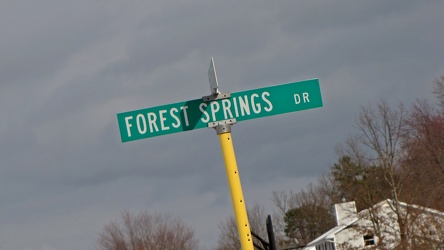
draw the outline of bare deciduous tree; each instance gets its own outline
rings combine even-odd
[[[292,211],[292,216],[298,216],[311,210],[322,211],[322,209],[304,209],[309,207],[317,208],[321,206],[329,209],[332,204],[341,202],[343,198],[356,201],[357,210],[367,209],[362,219],[369,222],[362,230],[363,235],[371,232],[378,240],[378,249],[433,249],[426,247],[431,246],[435,249],[441,249],[444,245],[443,239],[444,231],[442,214],[439,214],[440,219],[435,221],[436,216],[426,216],[424,211],[430,212],[429,208],[444,210],[444,113],[435,109],[425,101],[417,101],[408,112],[402,104],[397,108],[391,108],[387,102],[381,102],[375,106],[362,107],[356,123],[358,132],[336,148],[340,160],[332,166],[330,173],[321,177],[316,186],[311,185],[308,190],[295,193],[273,192],[273,199],[278,211],[275,215],[278,231],[283,231],[286,225],[288,231],[294,230],[283,218],[288,211]],[[378,208],[373,205],[387,198],[391,199],[389,203],[390,221]],[[444,109],[444,76],[435,85],[435,91]],[[320,193],[324,200],[314,200],[314,206],[309,203],[303,203],[308,194]],[[295,220],[305,226],[311,224],[302,219],[310,215],[304,215],[301,220]],[[396,237],[387,237],[388,233],[396,231]],[[424,207],[420,210],[417,205],[407,205],[416,204]]]
[[[439,106],[444,109],[444,76],[440,76],[442,77],[437,78],[434,83],[435,83],[433,92],[436,96],[439,102]]]
[[[418,245],[419,240],[413,243],[412,238],[418,238],[418,230],[425,225],[432,225],[430,221],[419,220],[413,218],[423,218],[420,210],[400,207],[401,202],[430,206],[434,203],[433,208],[439,206],[438,202],[443,200],[444,191],[440,185],[444,180],[444,163],[442,156],[444,152],[444,119],[425,102],[417,102],[408,113],[402,105],[397,109],[391,109],[385,101],[375,107],[362,108],[357,123],[359,131],[357,135],[345,143],[342,153],[343,156],[350,156],[354,163],[360,164],[366,169],[374,168],[383,170],[384,185],[370,186],[364,185],[368,192],[359,193],[361,200],[372,203],[371,193],[380,186],[389,190],[392,201],[390,205],[399,237],[397,244],[400,249],[414,249],[414,244]],[[383,249],[387,245],[393,246],[394,242],[390,242],[389,238],[384,237],[384,230],[388,230],[384,224],[387,218],[370,204],[365,219],[371,222],[373,232],[379,239],[379,247]],[[386,191],[381,193],[388,195]]]
[[[198,245],[198,241],[195,237],[194,230],[184,224],[184,222],[178,218],[173,218],[169,215],[161,214],[151,215],[146,212],[141,212],[140,214],[134,215],[127,211],[122,213],[122,223],[113,222],[105,226],[103,231],[99,237],[98,246],[99,250],[174,250],[178,249],[191,250],[197,249]]]
[[[419,101],[413,105],[406,122],[406,127],[403,142],[403,147],[405,154],[403,165],[403,171],[410,173],[409,180],[408,192],[414,196],[416,204],[442,210],[444,210],[444,115],[435,109],[426,101]]]
[[[382,170],[384,182],[387,186],[389,190],[382,192],[382,194],[389,192],[392,196],[384,198],[390,198],[394,201],[391,207],[396,217],[399,228],[401,242],[407,241],[408,228],[407,223],[399,205],[399,201],[404,193],[408,178],[409,173],[407,171],[405,176],[400,175],[400,164],[403,157],[403,153],[401,143],[406,116],[405,108],[401,105],[396,109],[391,108],[386,101],[382,101],[374,107],[370,106],[366,107],[362,107],[356,123],[358,129],[358,133],[346,142],[343,146],[339,147],[339,154],[343,156],[347,156],[359,166],[369,169],[373,167]],[[379,225],[381,219],[377,212],[372,210],[371,203],[375,201],[371,197],[372,188],[369,186],[362,194],[362,198],[367,198],[370,219],[374,226],[373,231],[377,237],[383,239]],[[381,173],[379,170],[375,173]]]
[[[237,250],[241,249],[241,243],[240,243],[238,231],[235,219],[233,217],[229,217],[226,221],[220,223],[219,226],[220,231],[217,246],[214,250]],[[256,202],[251,209],[247,209],[247,212],[251,230],[265,240],[267,239],[266,222],[266,215],[263,207]],[[256,239],[253,239],[256,244],[261,245]]]

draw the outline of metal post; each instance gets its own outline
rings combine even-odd
[[[240,240],[242,248],[242,250],[254,250],[253,239],[252,241],[251,233],[245,203],[243,196],[241,184],[238,170],[235,155],[234,149],[231,137],[231,124],[220,124],[215,127],[220,140],[221,147],[224,160],[225,164],[226,172],[231,193],[232,201],[233,206]]]
[[[208,127],[215,128],[220,141],[223,156],[225,165],[228,182],[231,194],[238,232],[242,250],[254,250],[254,247],[244,199],[238,170],[233,145],[231,138],[231,125],[236,123],[236,119],[229,119],[229,120],[210,122],[208,123]],[[212,95],[203,97],[203,101],[206,102],[229,98],[231,94],[227,93],[220,93],[218,86],[218,82],[213,58],[211,58],[210,67],[208,73],[209,81]]]
[[[272,250],[277,250],[276,245],[275,238],[272,221],[270,215],[268,215],[266,221],[266,225],[269,242],[269,249]]]

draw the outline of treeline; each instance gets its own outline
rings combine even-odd
[[[382,200],[389,199],[393,201],[392,209],[396,216],[400,232],[400,249],[421,249],[409,247],[413,227],[418,228],[401,209],[398,204],[402,202],[444,211],[444,75],[434,82],[434,93],[438,101],[438,106],[426,100],[418,100],[408,108],[401,104],[393,108],[384,100],[373,106],[362,107],[356,120],[357,133],[352,135],[336,147],[338,159],[330,168],[329,172],[320,177],[316,183],[311,184],[299,192],[273,192],[273,202],[276,207],[276,213],[272,216],[278,249],[305,245],[336,225],[333,205],[345,201],[355,201],[358,211],[370,208]],[[199,245],[193,229],[178,218],[160,214],[153,215],[143,212],[137,216],[124,211],[121,223],[114,222],[105,226],[98,240],[98,249],[104,250],[187,249],[199,249]],[[234,218],[229,218],[219,224],[220,234],[215,250],[237,250],[241,248]],[[262,238],[267,239],[265,224],[266,213],[259,203],[247,210],[251,229]],[[375,227],[372,231],[378,236],[382,229],[377,227],[384,225],[376,211],[370,210],[371,220]],[[444,239],[444,227],[439,223],[433,226],[435,236]],[[380,249],[384,249],[383,244],[384,237],[379,236]],[[436,249],[424,243],[422,249]],[[426,227],[425,234],[431,234],[430,230]]]
[[[330,167],[329,172],[320,177],[316,183],[311,184],[299,192],[273,192],[273,203],[277,207],[273,219],[279,249],[305,245],[337,225],[332,205],[346,201],[355,201],[358,212],[369,208],[386,199],[394,200],[393,211],[397,216],[400,229],[401,249],[410,249],[402,246],[408,244],[412,226],[397,204],[403,202],[444,211],[444,76],[434,81],[434,93],[438,101],[438,106],[427,100],[418,100],[409,107],[400,104],[394,108],[384,101],[375,105],[362,107],[356,119],[356,132],[335,148],[339,160]],[[230,250],[239,249],[240,245],[234,233],[233,217],[220,224],[221,230],[217,250]],[[265,224],[266,214],[255,203],[254,212],[248,212],[252,230],[266,239]],[[383,224],[380,217],[375,212],[370,219],[375,224],[375,235],[382,232],[377,227]],[[383,246],[383,239],[381,235],[379,244]],[[444,227],[442,232],[435,232],[444,235]]]
[[[392,108],[387,102],[383,101],[374,106],[362,107],[356,121],[357,134],[352,135],[336,147],[338,158],[337,162],[331,166],[330,171],[319,179],[316,183],[297,193],[273,192],[273,200],[279,211],[274,217],[279,223],[276,229],[285,233],[286,238],[281,240],[281,245],[297,242],[303,246],[324,233],[336,225],[335,216],[332,209],[332,205],[346,201],[355,201],[358,211],[369,208],[382,200],[389,199],[394,201],[393,212],[397,215],[402,244],[408,244],[412,226],[396,205],[400,202],[417,205],[444,211],[444,76],[435,81],[434,92],[439,104],[435,105],[426,100],[418,100],[408,108],[401,104]],[[379,219],[375,216],[372,220],[377,225]]]

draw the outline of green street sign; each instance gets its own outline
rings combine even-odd
[[[117,114],[122,143],[125,142],[196,129],[208,127],[208,123],[232,119],[236,119],[237,122],[264,117],[321,107],[323,106],[322,98],[318,79],[312,79],[303,81],[290,83],[233,93],[228,98],[204,102],[203,98],[188,101],[132,111]]]

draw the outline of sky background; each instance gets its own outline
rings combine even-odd
[[[97,249],[97,239],[105,224],[118,220],[122,211],[166,212],[178,217],[194,229],[203,249],[210,249],[216,245],[219,230],[217,225],[234,214],[218,138],[213,129],[202,129],[125,143],[121,143],[116,113],[196,99],[209,94],[207,73],[210,58],[214,56],[221,92],[234,92],[315,78],[319,78],[324,104],[323,108],[246,121],[234,125],[232,133],[246,204],[251,207],[255,202],[264,206],[266,213],[272,214],[274,207],[271,201],[272,191],[298,191],[327,171],[337,159],[334,148],[355,131],[354,122],[361,107],[387,100],[390,105],[410,104],[418,98],[434,99],[432,92],[434,79],[444,74],[444,0],[344,1],[261,1],[116,1],[112,0],[42,1],[0,0],[0,250],[60,250]]]

